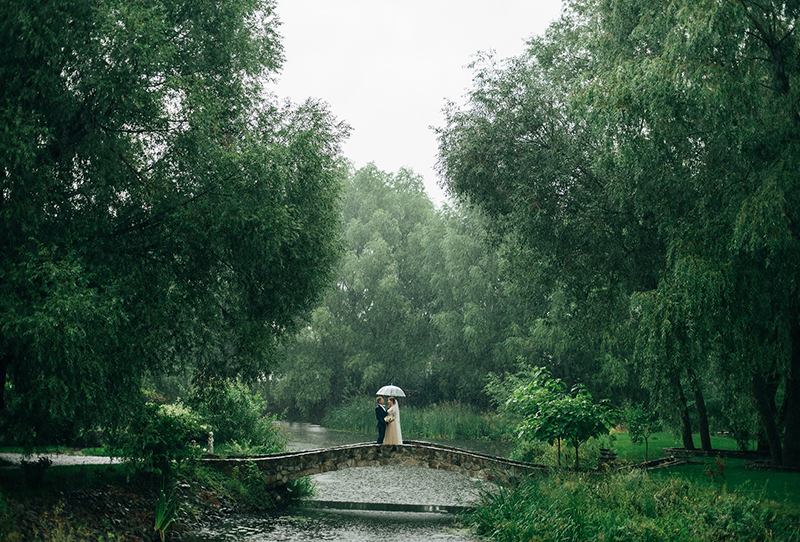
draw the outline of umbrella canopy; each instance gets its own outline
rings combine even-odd
[[[406,396],[403,390],[397,386],[393,385],[388,385],[380,388],[376,393],[376,395],[388,396],[397,397],[406,397]]]

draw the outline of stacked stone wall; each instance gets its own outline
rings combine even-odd
[[[326,449],[259,456],[225,458],[208,458],[201,460],[206,464],[229,474],[235,469],[251,462],[256,464],[265,476],[267,487],[272,488],[282,486],[293,480],[311,475],[348,468],[390,465],[400,465],[453,471],[473,478],[502,482],[512,478],[546,470],[543,466],[512,461],[449,447],[414,441],[400,445],[357,444]]]

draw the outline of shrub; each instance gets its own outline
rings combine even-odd
[[[545,368],[536,368],[528,381],[515,389],[505,404],[504,409],[522,413],[523,418],[517,428],[520,437],[530,440],[541,440],[560,447],[562,442],[569,444],[574,449],[575,469],[579,468],[579,446],[591,438],[603,435],[611,424],[612,413],[607,402],[595,403],[588,389],[582,385],[575,385],[568,391],[566,385],[559,379],[555,379]]]
[[[262,454],[283,451],[287,440],[285,433],[277,427],[277,417],[266,415],[266,402],[241,381],[216,380],[194,389],[189,401],[192,406],[210,426],[214,433],[215,441],[220,444],[232,442],[249,442],[249,446],[259,448]]]
[[[196,413],[181,403],[169,404],[144,403],[130,418],[126,427],[112,438],[112,447],[116,454],[128,459],[135,472],[160,474],[166,477],[172,471],[173,463],[178,466],[185,460],[198,456],[201,452],[200,447],[191,443],[204,439],[207,432]]]
[[[240,442],[236,440],[230,441],[220,447],[219,454],[229,456],[252,456],[263,455],[285,451],[285,446],[267,445],[254,445],[250,439],[246,439]]]
[[[265,477],[256,464],[252,462],[248,462],[241,466],[234,468],[228,483],[236,501],[244,504],[254,509],[261,510],[272,508],[274,503],[269,493],[264,491],[265,483]]]
[[[31,487],[35,487],[41,485],[44,476],[44,472],[52,465],[52,461],[49,457],[43,456],[34,461],[30,461],[22,460],[20,464],[26,481]]]

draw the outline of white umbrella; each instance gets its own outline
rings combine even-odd
[[[395,397],[406,397],[404,391],[400,388],[394,385],[388,385],[380,388],[376,393],[376,395],[388,396]]]

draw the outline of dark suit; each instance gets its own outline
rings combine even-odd
[[[386,427],[386,423],[384,418],[387,416],[387,412],[385,408],[381,405],[377,403],[375,410],[377,422],[377,426],[378,434],[377,444],[382,444],[385,436]]]

